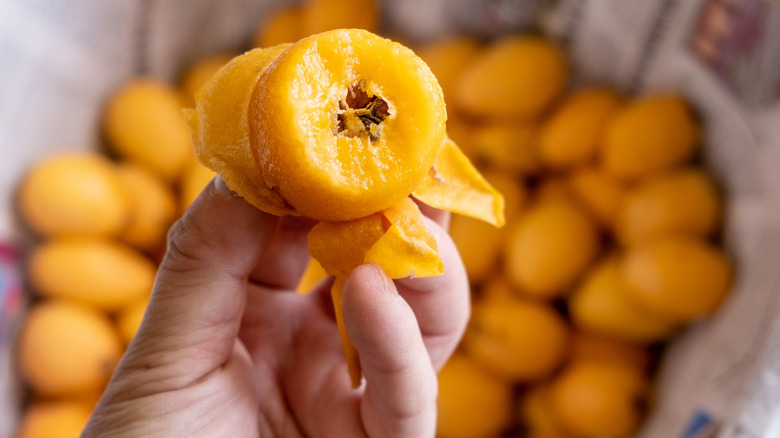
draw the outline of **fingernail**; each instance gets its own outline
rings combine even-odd
[[[214,183],[215,193],[220,196],[226,199],[233,199],[236,195],[228,186],[224,179],[218,174],[214,179]]]
[[[368,263],[365,265],[373,271],[373,275],[382,281],[381,287],[383,291],[397,296],[397,291],[392,281],[380,266],[374,263]]]

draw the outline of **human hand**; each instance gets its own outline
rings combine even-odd
[[[306,296],[293,292],[308,260],[306,236],[313,223],[302,218],[279,218],[259,211],[232,193],[218,176],[169,233],[169,243],[143,323],[119,365],[81,437],[165,436],[244,437],[432,437],[435,433],[437,381],[436,374],[453,352],[465,328],[469,311],[469,291],[465,272],[455,247],[444,230],[450,217],[445,213],[424,207],[446,269],[444,276],[391,281],[377,265],[361,265],[348,277],[344,289],[344,315],[347,331],[359,353],[365,381],[359,389],[352,389],[326,283]]]

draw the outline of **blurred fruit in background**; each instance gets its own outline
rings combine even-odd
[[[52,402],[35,402],[28,407],[21,419],[16,438],[78,438],[87,422],[91,413],[92,407],[82,402],[75,400],[65,400]]]

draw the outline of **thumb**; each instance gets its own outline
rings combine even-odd
[[[398,293],[394,284],[378,265],[367,264],[356,268],[344,284],[344,315],[346,328],[353,343],[358,351],[362,368],[367,382],[361,408],[364,426],[370,437],[390,437],[433,436],[435,431],[436,411],[437,377],[426,349],[413,311]]]
[[[118,370],[143,369],[144,373],[134,373],[137,377],[151,380],[156,392],[184,387],[219,367],[230,357],[244,310],[249,275],[273,233],[278,218],[258,210],[230,191],[219,176],[206,188],[181,219],[172,227],[168,237],[168,249],[159,269],[155,287],[143,321]],[[142,387],[144,382],[134,382]]]

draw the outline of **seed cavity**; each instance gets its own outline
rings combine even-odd
[[[379,96],[369,96],[364,90],[366,81],[362,80],[348,88],[345,98],[339,101],[339,109],[337,113],[337,123],[334,134],[352,137],[367,136],[373,142],[380,139],[383,127],[382,122],[390,115],[388,103]]]

